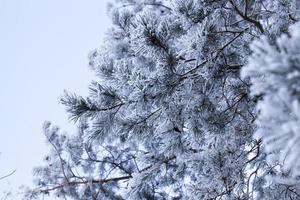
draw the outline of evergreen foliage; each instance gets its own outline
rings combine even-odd
[[[78,132],[72,135],[64,134],[49,122],[44,124],[44,133],[52,149],[45,159],[45,165],[35,169],[37,189],[30,189],[25,198],[32,199],[44,194],[54,193],[60,198],[105,200],[120,199],[141,200],[186,199],[223,200],[248,199],[300,199],[300,188],[296,181],[292,185],[267,178],[273,175],[282,173],[281,165],[285,154],[290,155],[286,169],[292,169],[291,175],[299,175],[299,165],[293,166],[291,162],[298,159],[289,151],[298,151],[298,147],[285,149],[284,143],[268,146],[268,141],[278,134],[284,138],[278,142],[285,142],[286,134],[295,136],[296,140],[288,143],[298,142],[299,92],[299,45],[294,43],[299,40],[299,33],[295,30],[289,40],[285,35],[277,47],[276,38],[283,33],[289,33],[289,26],[299,20],[299,2],[296,0],[135,0],[116,0],[109,10],[113,25],[109,31],[102,47],[90,53],[90,65],[98,80],[91,83],[89,97],[83,97],[66,92],[61,101],[66,107],[71,119],[78,123]],[[279,87],[286,88],[285,101],[290,109],[298,108],[292,113],[286,109],[276,96],[281,91]],[[275,162],[269,162],[267,158],[280,149],[285,150]],[[266,38],[263,43],[257,41],[252,56],[250,46],[253,40],[261,37]],[[267,108],[276,105],[275,119],[268,124],[269,117],[274,115]],[[256,78],[251,81],[240,78],[240,71],[245,68],[244,75]],[[271,76],[263,82],[256,81],[257,76],[262,76],[265,72]],[[279,124],[284,124],[289,128],[279,128]],[[262,129],[258,124],[262,123],[266,129]],[[292,130],[291,124],[298,129]],[[256,109],[257,101],[260,111]]]
[[[243,69],[243,75],[251,77],[252,86],[251,91],[253,95],[262,96],[257,106],[260,113],[256,121],[258,127],[255,136],[258,138],[263,138],[264,145],[269,155],[269,162],[279,163],[281,168],[281,172],[284,177],[279,177],[282,181],[295,182],[294,178],[298,179],[300,172],[300,161],[298,157],[300,150],[300,93],[300,24],[298,23],[291,28],[289,35],[283,35],[271,44],[266,37],[252,44],[253,53],[249,60],[249,65]]]

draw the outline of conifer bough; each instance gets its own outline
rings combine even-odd
[[[282,199],[300,199],[300,190],[297,178],[298,173],[278,155],[278,150],[270,151],[264,140],[273,141],[264,136],[263,132],[256,134],[266,122],[264,109],[256,106],[272,98],[271,82],[262,82],[259,92],[251,92],[256,85],[253,78],[256,72],[263,76],[270,72],[277,76],[284,76],[280,69],[295,70],[295,78],[299,73],[299,60],[294,61],[291,56],[290,68],[284,66],[289,62],[276,65],[277,69],[263,70],[274,64],[269,61],[270,52],[288,50],[289,46],[272,50],[267,44],[259,46],[260,51],[250,48],[250,43],[263,37],[272,47],[280,35],[289,34],[289,27],[300,19],[299,12],[299,1],[295,0],[128,0],[116,0],[109,8],[112,24],[102,47],[90,53],[90,65],[98,80],[91,83],[89,97],[83,97],[67,92],[61,101],[66,107],[71,119],[77,122],[78,128],[77,133],[68,135],[62,133],[48,122],[44,126],[44,132],[52,149],[45,159],[45,165],[35,169],[36,188],[27,190],[26,198],[33,199],[46,194],[53,194],[59,198],[104,200],[123,199],[135,200],[192,199],[215,200]],[[286,152],[292,156],[296,149],[291,149]],[[297,98],[291,98],[299,103],[299,95],[296,89]],[[273,126],[266,130],[272,136]],[[298,44],[291,53],[299,52]],[[245,78],[241,78],[240,73],[241,69]],[[271,156],[279,159],[270,161]],[[257,56],[257,52],[267,57]]]

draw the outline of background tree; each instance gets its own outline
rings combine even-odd
[[[0,181],[4,181],[2,180],[6,179],[11,176],[17,171],[15,170],[14,170],[9,173],[4,175],[4,174],[0,176]],[[0,198],[2,200],[6,200],[11,194],[11,192],[5,191],[1,191],[2,194]],[[0,153],[1,155],[1,151]]]
[[[89,96],[85,98],[66,92],[61,101],[66,107],[71,119],[78,123],[78,132],[72,136],[64,134],[47,122],[44,126],[44,131],[49,144],[54,148],[45,158],[45,165],[36,169],[37,189],[30,190],[25,198],[34,198],[41,194],[55,193],[59,197],[78,199],[253,199],[257,197],[268,199],[297,199],[299,190],[297,185],[292,188],[288,185],[265,181],[265,176],[274,173],[274,166],[267,162],[261,150],[261,139],[252,137],[256,127],[254,123],[257,114],[255,105],[260,96],[250,97],[249,92],[249,82],[240,79],[240,70],[245,65],[250,54],[249,44],[255,39],[264,35],[274,41],[277,36],[288,31],[288,26],[298,20],[299,1],[271,0],[264,1],[256,0],[220,0],[216,1],[176,0],[169,1],[147,0],[118,0],[109,10],[113,24],[102,48],[90,53],[90,66],[94,70],[98,80],[91,83]]]

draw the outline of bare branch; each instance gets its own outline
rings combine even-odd
[[[0,180],[4,179],[12,175],[16,172],[16,169],[14,170],[10,173],[4,176],[0,177]]]

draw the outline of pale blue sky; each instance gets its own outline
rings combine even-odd
[[[17,168],[17,173],[7,179],[0,181],[0,200],[1,198],[1,191],[13,189],[14,191],[22,184],[28,184],[32,182],[31,172],[33,167],[39,165],[47,149],[41,128],[44,121],[49,120],[58,125],[64,130],[70,131],[74,130],[73,124],[68,124],[67,116],[62,105],[58,104],[58,98],[65,89],[81,94],[87,94],[87,87],[93,76],[92,72],[88,69],[88,52],[100,46],[104,35],[110,23],[106,14],[106,0],[0,0],[0,110],[0,176],[4,175]]]

